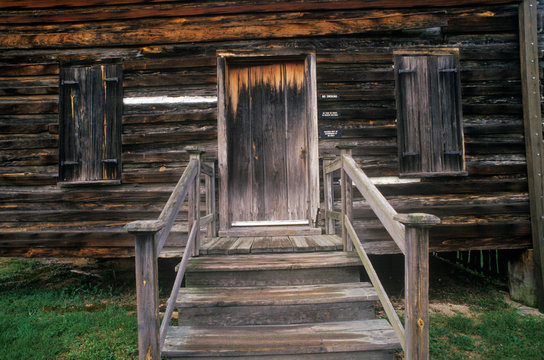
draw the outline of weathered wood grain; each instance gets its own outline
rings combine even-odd
[[[343,26],[338,34],[317,36],[291,28],[294,38],[277,33],[260,40],[261,33],[247,35],[243,38],[208,42],[157,43],[153,33],[142,34],[141,45],[125,46],[117,41],[120,33],[111,32],[110,39],[101,46],[90,38],[76,44],[77,48],[5,49],[0,56],[0,102],[5,105],[5,113],[0,113],[0,183],[3,193],[2,215],[7,214],[1,228],[21,233],[4,242],[8,246],[18,243],[44,251],[53,243],[69,255],[81,253],[95,244],[97,249],[109,240],[103,228],[121,226],[120,222],[145,218],[144,206],[154,213],[168,197],[159,187],[173,187],[183,172],[189,157],[181,152],[186,145],[203,145],[212,156],[218,152],[217,104],[167,105],[153,104],[124,106],[123,119],[122,185],[96,187],[56,189],[58,154],[58,117],[55,98],[59,93],[59,63],[123,58],[124,97],[147,96],[216,95],[216,49],[314,48],[316,53],[317,107],[320,129],[341,129],[342,139],[319,139],[319,154],[336,154],[335,142],[355,142],[354,159],[370,177],[398,176],[396,115],[392,64],[394,50],[414,46],[459,48],[460,70],[468,177],[462,178],[431,178],[415,183],[377,184],[378,189],[400,207],[407,210],[433,208],[440,214],[459,212],[451,221],[461,221],[438,231],[432,249],[479,248],[528,246],[528,200],[515,195],[527,191],[526,162],[524,149],[518,26],[511,21],[517,16],[517,6],[448,2],[434,3],[431,13],[448,22],[441,29],[368,32],[364,35],[340,35],[351,30]],[[100,4],[104,19],[94,22],[41,24],[43,33],[52,36],[67,24],[81,34],[102,27],[106,32],[124,23],[132,32],[140,32],[140,24],[174,23],[180,17],[160,18],[132,19],[106,20],[106,16],[144,8],[185,9],[197,11],[214,7],[218,10],[261,9],[250,16],[230,14],[228,23],[237,19],[271,19],[267,24],[296,18],[294,14],[275,15],[278,7],[318,6],[304,11],[309,24],[322,14],[318,7],[340,6],[338,2],[303,2],[305,3],[269,2],[253,6],[248,3],[175,4],[171,3]],[[91,2],[68,4],[62,9],[48,2],[9,2],[10,10],[1,15],[33,18],[32,22],[22,26],[4,21],[2,31],[23,30],[37,35],[36,20],[43,16],[87,15],[97,11],[97,4]],[[420,21],[406,22],[406,26],[431,26],[428,9],[409,8],[416,3],[402,3],[402,8],[386,12],[379,10],[331,11],[329,19],[344,17],[362,18],[374,14],[403,14],[409,17],[421,15]],[[82,241],[78,251],[70,248],[68,239],[59,238],[58,243],[51,235],[31,237],[22,232],[51,231],[60,234],[68,229],[97,234]],[[384,231],[368,227],[368,207],[356,208],[354,223],[360,235],[368,230],[368,240],[388,239]],[[111,254],[126,256],[124,240],[112,241]],[[350,6],[398,6],[399,2],[350,2]],[[477,200],[472,195],[503,192],[505,196]],[[453,195],[460,202],[430,198],[441,194]],[[509,239],[503,235],[511,226],[518,239]],[[194,15],[191,24],[203,23],[207,16]],[[339,118],[323,117],[321,112],[340,112]],[[79,208],[74,207],[78,195],[84,198]],[[24,248],[10,247],[10,251],[24,253]],[[441,5],[448,6],[447,12],[436,12]],[[187,214],[184,206],[179,219],[186,219]],[[101,247],[94,254],[104,254],[106,247]],[[49,114],[43,114],[43,104],[47,104]],[[107,212],[113,210],[113,216],[108,223]],[[339,97],[321,99],[321,94]],[[50,253],[58,255],[59,251],[49,247]],[[333,191],[340,194],[336,182]],[[514,218],[524,215],[523,222]]]
[[[543,187],[542,174],[544,170],[543,149],[543,139],[541,107],[538,61],[537,16],[537,1],[526,0],[520,5],[519,12],[520,44],[520,55],[522,78],[523,110],[529,191],[530,199],[530,209],[531,217],[539,220],[531,222],[531,228],[534,252],[535,270],[535,278],[537,282],[537,298],[539,310],[544,310],[544,227],[542,220],[544,215],[544,209],[542,198],[544,191]]]
[[[442,15],[442,11],[405,14],[393,11],[371,11],[358,14],[345,18],[323,13],[312,19],[305,13],[285,13],[266,15],[223,16],[200,18],[185,18],[183,27],[179,28],[177,19],[151,20],[138,20],[130,30],[122,23],[104,23],[100,29],[70,25],[65,26],[70,33],[51,33],[47,27],[33,26],[34,33],[26,33],[27,28],[12,26],[12,31],[0,39],[0,48],[19,48],[78,47],[82,41],[102,46],[114,43],[121,45],[147,45],[152,38],[154,43],[177,43],[239,39],[249,38],[290,37],[293,32],[302,35],[325,35],[375,31],[394,30],[410,27],[434,27],[447,24]],[[206,27],[213,27],[216,31],[202,31]],[[4,25],[0,27],[0,32],[5,29]]]
[[[379,342],[381,349],[395,349],[398,345],[392,330],[386,330],[387,322],[383,320],[374,320],[367,322],[358,321],[350,322],[328,323],[310,325],[294,325],[251,327],[231,327],[227,332],[223,329],[211,332],[209,328],[187,327],[174,328],[171,337],[167,340],[164,353],[173,356],[182,356],[186,354],[200,354],[212,352],[221,344],[222,355],[227,354],[231,356],[243,355],[248,356],[277,355],[285,358],[290,355],[306,353],[310,353],[315,357],[316,353],[323,352],[333,355],[339,347],[345,351],[362,352],[356,356],[364,356],[364,351],[377,350]]]

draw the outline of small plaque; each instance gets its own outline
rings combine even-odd
[[[324,130],[320,130],[320,137],[323,138],[340,138],[342,137],[342,133],[340,129],[328,129]]]
[[[320,99],[325,100],[337,100],[339,99],[339,95],[337,94],[321,94],[320,97]]]
[[[340,117],[340,112],[336,111],[322,111],[321,113],[321,117],[334,118]]]

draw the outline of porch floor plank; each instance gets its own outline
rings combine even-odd
[[[252,253],[282,253],[303,252],[326,251],[342,250],[342,242],[340,237],[336,235],[308,235],[306,236],[275,236],[253,237],[224,237],[208,238],[204,239],[201,248],[201,254],[206,255],[245,254]]]

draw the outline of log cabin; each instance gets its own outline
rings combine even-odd
[[[375,189],[395,213],[430,213],[442,221],[429,229],[429,252],[487,249],[533,249],[541,308],[544,299],[542,282],[544,246],[543,215],[541,88],[542,62],[542,4],[534,0],[304,0],[295,2],[264,0],[222,1],[124,0],[0,1],[0,186],[0,256],[135,257],[134,233],[143,235],[167,227],[163,257],[186,247],[193,223],[206,211],[211,240],[194,241],[193,255],[271,249],[350,249],[353,245],[346,238],[357,237],[366,254],[406,253],[394,236],[414,219],[389,212],[385,223],[373,206]],[[168,200],[186,170],[188,178],[207,173],[205,209],[191,205],[200,194],[185,188],[186,202]],[[326,237],[341,232],[341,242]],[[176,208],[175,216],[167,219],[167,210]],[[158,218],[162,223],[137,223]],[[371,183],[364,191],[357,185]],[[190,161],[200,164],[194,171]]]

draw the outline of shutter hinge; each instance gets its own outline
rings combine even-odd
[[[119,78],[118,77],[114,77],[112,78],[105,78],[104,81],[109,82],[119,82]]]
[[[458,70],[455,68],[446,68],[448,69],[442,69],[438,71],[441,73],[457,73]]]
[[[402,156],[417,156],[420,154],[417,152],[404,152],[403,151]]]
[[[447,155],[455,155],[462,156],[462,152],[460,151],[445,151],[444,154]]]
[[[399,74],[416,73],[416,70],[400,69],[398,71]]]
[[[101,162],[104,163],[112,163],[117,164],[118,162],[118,160],[116,159],[102,159]]]
[[[77,165],[80,163],[77,161],[61,161],[61,166],[70,166]]]
[[[61,85],[78,85],[79,83],[77,81],[63,80],[61,81]]]

